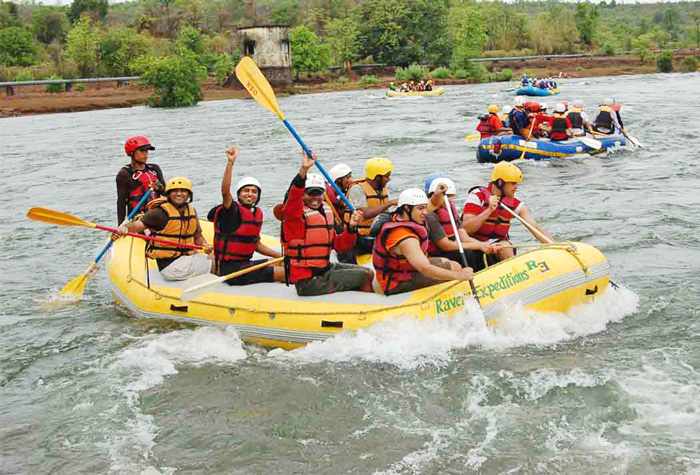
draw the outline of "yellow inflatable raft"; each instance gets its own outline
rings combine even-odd
[[[270,346],[291,349],[314,341],[326,339],[341,331],[368,327],[379,321],[402,315],[412,315],[420,319],[452,314],[463,308],[472,294],[468,282],[448,282],[401,295],[388,296],[358,292],[346,292],[317,297],[297,297],[294,287],[278,283],[257,284],[246,286],[230,286],[224,283],[211,286],[211,292],[186,303],[180,300],[182,288],[189,284],[163,280],[154,261],[149,261],[147,275],[144,251],[145,241],[128,237],[117,241],[112,249],[108,266],[111,286],[115,299],[136,316],[146,318],[165,318],[196,323],[233,325],[244,340]],[[609,265],[603,254],[592,246],[581,243],[559,243],[538,248],[492,266],[476,274],[474,282],[486,318],[497,323],[498,316],[506,313],[512,305],[520,304],[525,308],[545,312],[564,312],[603,293],[609,283]],[[212,243],[212,223],[201,221],[203,232]],[[275,239],[264,237],[266,244],[275,246]]]
[[[438,87],[430,91],[419,91],[403,92],[391,90],[387,91],[386,95],[390,97],[413,96],[438,96],[444,94],[444,90],[442,87]]]

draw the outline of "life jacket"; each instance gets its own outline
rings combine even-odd
[[[365,194],[368,208],[379,206],[385,204],[388,200],[388,190],[385,188],[378,192],[365,180],[356,183],[351,186],[360,186]],[[371,226],[373,222],[373,218],[362,220],[357,227],[357,234],[361,236],[369,236]],[[347,219],[346,223],[349,223],[349,213],[346,213]]]
[[[605,133],[612,133],[614,129],[614,123],[612,117],[613,112],[609,107],[605,106],[601,106],[600,111],[596,118],[594,122],[594,127],[597,131],[601,131]]]
[[[156,237],[160,237],[171,241],[175,241],[181,244],[194,245],[194,238],[197,227],[197,219],[195,209],[191,204],[187,203],[181,212],[173,205],[169,202],[165,202],[158,206],[168,214],[168,220],[166,225],[161,231],[151,232],[151,236]],[[148,242],[147,251],[147,257],[157,259],[175,258],[185,255],[193,254],[194,250],[181,248],[173,245],[156,242]]]
[[[328,199],[335,209],[338,215],[344,223],[349,223],[351,215],[350,211],[345,203],[340,197],[330,183],[326,183],[326,192]]]
[[[497,132],[490,121],[490,114],[484,115],[478,117],[480,121],[476,128],[476,130],[480,132],[481,138],[485,138],[491,136]]]
[[[436,211],[437,216],[446,234],[449,239],[454,240],[454,233],[447,209],[443,206]],[[441,251],[435,243],[429,241],[428,250],[428,255],[433,256],[439,255]],[[452,211],[453,217],[457,218],[458,214],[457,209],[454,204],[455,203],[450,202],[450,206]]]
[[[566,117],[562,115],[555,114],[554,119],[552,123],[552,129],[550,133],[550,138],[555,141],[562,140],[566,140],[568,137],[566,132],[567,128]]]
[[[509,113],[509,122],[514,135],[522,135],[523,127],[527,128],[530,124],[530,120],[527,114],[524,110],[519,110],[515,108]],[[517,113],[522,120],[518,121],[515,118]]]
[[[425,253],[428,248],[428,233],[425,227],[418,224],[412,221],[400,221],[392,220],[384,224],[375,241],[373,252],[373,266],[378,275],[380,282],[384,280],[386,287],[383,289],[385,294],[396,286],[398,283],[410,280],[418,272],[408,261],[404,256],[396,256],[390,253],[386,247],[386,242],[389,232],[394,229],[401,227],[408,227],[417,234],[419,239],[421,250]]]
[[[217,262],[229,261],[250,261],[257,247],[260,237],[263,221],[263,213],[261,209],[257,207],[250,208],[243,205],[236,201],[232,203],[237,206],[240,219],[240,224],[236,230],[231,233],[225,233],[221,231],[219,216],[223,208],[222,204],[215,208],[213,220],[214,230],[214,249],[215,257]]]
[[[282,240],[283,252],[287,262],[292,267],[309,267],[319,269],[328,267],[335,236],[333,213],[328,206],[322,206],[320,211],[304,206],[304,213],[303,218],[305,225],[305,234],[304,239]]]
[[[131,212],[138,204],[144,195],[150,188],[151,184],[158,181],[158,177],[153,167],[147,163],[144,170],[137,170],[130,164],[125,165],[123,168],[127,170],[134,181],[139,185],[130,191],[128,203],[128,211]],[[156,195],[152,194],[148,201],[155,199]]]
[[[569,112],[567,116],[569,119],[573,129],[582,129],[583,127],[583,119],[580,111],[572,110],[574,111]]]
[[[499,206],[492,213],[472,237],[480,241],[485,242],[491,239],[509,240],[509,234],[510,223],[512,216],[508,211]],[[470,193],[475,190],[479,190],[477,194],[480,195],[480,199],[483,204],[480,213],[488,208],[489,199],[492,193],[487,187],[482,187],[476,186],[469,190]],[[500,202],[507,206],[514,212],[521,203],[517,198],[505,197],[502,196]],[[465,203],[465,211],[467,205]]]

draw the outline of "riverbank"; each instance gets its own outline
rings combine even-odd
[[[101,84],[85,84],[85,91],[76,91],[56,93],[47,93],[43,86],[28,86],[17,88],[14,96],[0,98],[0,117],[13,117],[27,115],[129,107],[146,104],[151,93],[150,89],[135,83],[119,87],[108,83]],[[524,71],[536,77],[556,77],[560,75],[573,78],[639,74],[647,74],[656,72],[655,62],[642,63],[637,56],[611,56],[609,57],[560,58],[541,60],[488,62],[484,64],[491,71],[497,71],[508,68],[512,70],[514,79],[519,78]],[[278,95],[330,92],[363,89],[385,89],[394,78],[390,70],[379,76],[380,82],[375,84],[363,84],[359,82],[329,80],[320,76],[304,78],[290,87],[276,91]],[[248,98],[247,92],[241,89],[223,88],[208,80],[203,86],[204,101]],[[471,80],[447,79],[437,79],[436,84],[443,85],[468,84]]]

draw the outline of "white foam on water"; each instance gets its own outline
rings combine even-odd
[[[210,363],[221,365],[235,364],[247,357],[240,338],[232,327],[202,327],[191,330],[185,330],[136,338],[136,342],[117,354],[104,370],[113,378],[109,381],[117,403],[101,415],[108,420],[109,432],[106,444],[112,463],[110,469],[120,473],[143,473],[147,474],[174,473],[176,469],[169,467],[153,467],[150,462],[158,428],[153,416],[142,413],[140,406],[140,393],[163,383],[165,376],[178,374],[177,365],[198,366]]]
[[[387,320],[354,332],[343,332],[327,340],[313,343],[289,352],[274,350],[268,353],[269,358],[302,363],[364,361],[393,364],[403,369],[412,369],[431,365],[441,367],[451,361],[453,350],[471,347],[502,351],[515,347],[530,345],[545,346],[563,342],[604,331],[609,323],[616,322],[638,310],[639,297],[633,291],[622,288],[618,290],[611,289],[591,303],[577,307],[565,314],[536,312],[516,307],[503,316],[498,318],[493,326],[487,326],[483,314],[474,300],[468,301],[465,309],[452,317],[445,316],[422,320],[406,316]]]

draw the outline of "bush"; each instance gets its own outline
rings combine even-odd
[[[686,56],[683,61],[682,68],[683,72],[693,72],[697,71],[698,67],[698,63],[696,58],[690,56]]]
[[[45,91],[51,93],[59,93],[64,91],[65,84],[49,84],[47,85],[46,86]],[[59,79],[63,79],[59,76],[54,75],[46,79],[52,80]]]
[[[454,72],[454,77],[457,79],[466,79],[470,77],[470,72],[464,69],[459,69]]]
[[[337,81],[338,82],[343,84],[349,82],[349,78],[347,76],[343,75],[338,78]]]
[[[450,70],[448,68],[444,67],[438,67],[430,73],[430,77],[436,79],[445,79],[449,78],[450,74]]]
[[[240,54],[233,57],[227,54],[220,54],[216,62],[213,69],[215,82],[223,86],[234,72],[240,58]]]
[[[379,79],[377,76],[371,75],[366,75],[361,77],[360,83],[363,84],[375,84],[379,83]]]
[[[616,51],[615,46],[613,43],[608,42],[603,45],[603,50],[604,54],[609,56],[614,55]]]
[[[75,91],[82,92],[85,90],[85,84],[81,83],[78,83],[75,87]]]
[[[409,67],[405,68],[397,67],[395,73],[395,79],[398,81],[419,81],[425,79],[429,76],[429,72],[427,66],[423,66],[413,63]]]
[[[34,80],[34,76],[31,70],[18,70],[16,74],[14,80],[17,81],[29,81]]]
[[[485,66],[481,63],[470,63],[469,72],[469,78],[477,82],[490,82],[490,75]]]
[[[142,71],[140,81],[155,88],[149,100],[149,105],[153,107],[184,107],[194,105],[202,99],[201,81],[206,77],[206,69],[199,63],[198,58],[194,53],[184,50],[177,55],[158,58],[142,57],[138,63],[137,69]]]
[[[511,80],[513,76],[513,71],[510,69],[506,68],[502,70],[501,70],[498,76],[498,80],[503,81],[511,81]]]
[[[37,56],[37,50],[32,33],[19,27],[0,28],[0,65],[11,66],[29,66],[35,63]]]
[[[666,73],[673,71],[673,53],[670,51],[663,51],[657,59],[657,67],[658,71]]]

